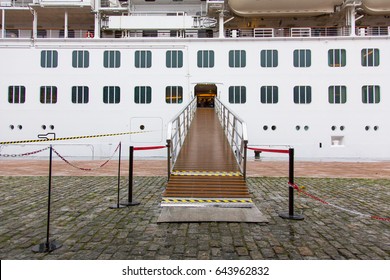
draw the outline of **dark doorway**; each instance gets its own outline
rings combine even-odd
[[[197,106],[200,107],[210,108],[214,108],[214,99],[217,95],[217,86],[214,84],[197,84],[195,87],[195,95],[197,98]]]

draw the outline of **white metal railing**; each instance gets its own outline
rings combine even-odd
[[[173,118],[168,124],[167,131],[167,135],[168,165],[168,179],[169,179],[179,153],[183,145],[184,141],[189,129],[197,108],[197,98],[195,97],[192,101]]]
[[[234,154],[237,162],[245,179],[246,177],[247,146],[248,140],[246,123],[241,119],[221,102],[218,98],[215,98],[215,109],[229,143]]]

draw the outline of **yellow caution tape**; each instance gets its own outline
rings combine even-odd
[[[38,139],[28,140],[8,141],[0,142],[0,145],[16,144],[31,143],[43,142],[60,141],[70,140],[83,139],[97,138],[108,137],[125,135],[134,134],[138,134],[152,132],[150,131],[143,131],[139,132],[125,132],[119,133],[105,134],[93,135],[79,136],[65,137],[50,139]]]

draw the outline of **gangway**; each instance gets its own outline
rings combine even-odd
[[[246,150],[247,140],[245,123],[221,103],[219,99],[215,97],[215,108],[196,108],[196,97],[183,111],[170,122],[167,135],[169,180],[163,196],[163,203],[226,203],[239,204],[251,202],[245,178],[246,168]]]

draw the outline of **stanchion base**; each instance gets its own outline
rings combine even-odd
[[[304,220],[304,216],[303,215],[299,215],[295,214],[296,215],[291,215],[288,213],[281,213],[283,214],[279,214],[279,218],[280,217],[284,219],[297,220]]]
[[[127,207],[131,206],[135,206],[140,205],[140,202],[134,201],[130,202],[122,203],[120,204]]]
[[[33,247],[32,250],[35,253],[40,253],[51,252],[62,247],[62,244],[59,243],[55,241],[52,241],[48,243],[42,243]]]
[[[126,207],[120,204],[118,204],[120,205],[116,204],[114,205],[113,205],[108,208],[113,209],[125,208]]]

